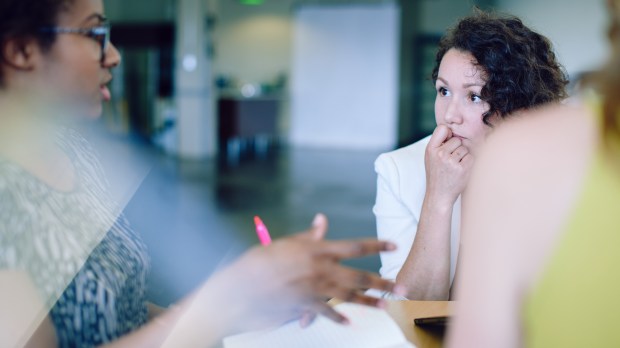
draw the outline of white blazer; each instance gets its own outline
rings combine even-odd
[[[394,252],[384,252],[380,254],[382,264],[380,273],[383,278],[394,280],[402,267],[409,253],[416,235],[426,188],[426,177],[424,160],[426,147],[430,139],[430,136],[408,146],[380,155],[375,162],[375,170],[377,174],[377,196],[373,211],[376,217],[378,239],[395,242],[399,248]],[[453,282],[459,248],[460,232],[461,197],[459,196],[453,208],[451,235],[451,249],[450,278]]]

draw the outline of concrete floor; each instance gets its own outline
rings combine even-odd
[[[126,137],[99,137],[95,143],[114,190],[115,197],[126,206],[125,212],[135,230],[140,232],[148,246],[152,261],[152,270],[149,282],[149,298],[154,302],[165,306],[191,291],[214,271],[232,260],[250,246],[258,243],[253,224],[253,215],[260,215],[274,238],[304,230],[310,223],[315,213],[324,212],[330,220],[329,239],[376,237],[375,221],[372,212],[376,188],[373,162],[379,153],[375,151],[346,151],[327,149],[291,149],[275,151],[263,159],[245,158],[236,166],[221,166],[214,160],[187,161],[170,158],[154,148],[139,141]],[[346,261],[347,265],[376,272],[380,265],[378,256]]]

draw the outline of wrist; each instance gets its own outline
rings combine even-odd
[[[451,212],[458,196],[451,196],[443,194],[439,194],[429,191],[427,191],[424,198],[423,205],[425,208],[430,209],[437,211],[441,213],[447,213]]]
[[[238,331],[236,317],[237,312],[234,305],[225,305],[236,303],[227,296],[226,279],[222,274],[217,273],[191,294],[185,298],[177,305],[168,311],[174,322],[172,330],[166,340],[166,347],[189,346],[213,346],[223,338]]]
[[[199,305],[206,313],[210,321],[216,321],[213,325],[217,334],[220,339],[226,336],[242,331],[244,319],[249,311],[248,304],[241,289],[236,288],[235,284],[238,284],[234,278],[235,273],[226,269],[212,275],[202,286],[199,291],[201,299]]]

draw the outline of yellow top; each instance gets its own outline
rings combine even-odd
[[[525,338],[524,343],[526,347],[620,347],[620,168],[610,161],[611,154],[601,145],[591,163],[592,167],[586,177],[581,195],[567,224],[565,233],[561,236],[540,281],[526,299],[524,305],[523,325]],[[595,108],[600,116],[600,106]]]

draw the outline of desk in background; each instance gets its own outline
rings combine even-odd
[[[239,158],[247,149],[252,148],[259,155],[265,155],[272,142],[278,138],[278,117],[280,110],[280,99],[268,97],[245,98],[241,97],[221,97],[218,101],[218,139],[220,155],[230,164],[238,162]]]

